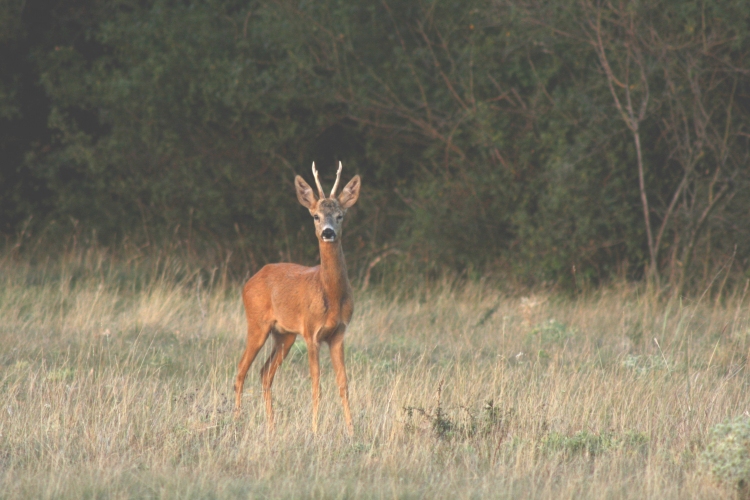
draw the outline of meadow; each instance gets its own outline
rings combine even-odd
[[[322,388],[320,431],[312,434],[310,382],[304,342],[298,341],[277,375],[273,389],[277,427],[271,434],[266,429],[258,372],[269,351],[266,346],[247,375],[241,418],[233,420],[233,380],[244,343],[245,322],[240,297],[241,280],[221,265],[208,269],[169,254],[125,257],[94,247],[69,251],[48,259],[29,259],[7,251],[0,260],[0,498],[412,498],[740,498],[745,492],[713,473],[706,455],[716,424],[750,415],[748,364],[750,320],[746,287],[718,298],[708,293],[689,299],[658,296],[639,284],[621,283],[573,296],[541,291],[513,293],[486,283],[463,283],[447,279],[399,288],[374,286],[355,292],[355,316],[346,336],[346,358],[356,435],[348,438],[327,350],[321,350]]]

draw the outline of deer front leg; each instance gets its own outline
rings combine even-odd
[[[312,382],[312,427],[313,433],[317,434],[318,426],[318,411],[320,396],[320,381],[319,358],[319,344],[314,340],[308,340],[307,343],[310,371]]]
[[[332,365],[334,369],[342,403],[348,434],[353,437],[354,431],[348,397],[348,385],[344,359],[344,331],[340,330],[329,342]]]

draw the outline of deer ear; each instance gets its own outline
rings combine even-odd
[[[358,175],[349,181],[349,182],[343,189],[341,193],[338,197],[339,202],[342,208],[347,209],[354,205],[358,199],[361,185],[360,178]]]
[[[300,203],[302,205],[310,210],[313,210],[317,204],[315,197],[311,188],[301,176],[297,175],[295,178],[295,187],[298,200]]]

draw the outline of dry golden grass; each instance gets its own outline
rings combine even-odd
[[[375,290],[357,294],[355,318],[347,333],[347,363],[356,434],[348,439],[327,353],[322,358],[321,430],[317,436],[310,434],[310,387],[304,343],[297,343],[276,378],[277,432],[267,435],[259,385],[257,361],[249,375],[241,420],[231,418],[233,377],[245,340],[239,286],[220,272],[193,270],[173,259],[118,261],[96,250],[63,256],[54,264],[29,264],[7,256],[0,263],[0,497],[394,498],[725,498],[740,494],[712,478],[701,458],[711,426],[750,411],[747,369],[750,316],[740,294],[723,305],[706,300],[661,302],[634,286],[613,287],[576,300],[555,296],[509,297],[487,287],[437,285],[396,297]]]

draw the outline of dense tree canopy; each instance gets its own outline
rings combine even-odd
[[[251,268],[282,258],[313,262],[312,225],[295,200],[291,179],[315,161],[329,186],[338,160],[344,162],[344,177],[363,175],[363,197],[349,218],[345,243],[352,267],[360,270],[382,255],[428,269],[515,276],[532,283],[546,281],[568,285],[605,280],[616,274],[631,278],[649,277],[677,288],[708,283],[727,265],[743,283],[750,255],[749,195],[750,83],[750,14],[744,1],[708,2],[700,0],[606,1],[479,0],[422,2],[349,0],[242,2],[234,0],[58,1],[29,0],[0,6],[0,230],[12,235],[31,219],[33,228],[84,226],[104,242],[127,238],[146,241],[184,236],[234,249]]]

